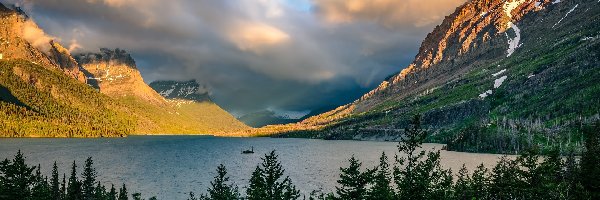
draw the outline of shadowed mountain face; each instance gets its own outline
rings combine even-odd
[[[549,1],[498,0],[473,0],[461,6],[430,33],[424,41],[414,61],[404,70],[361,98],[352,103],[293,125],[266,128],[257,132],[296,132],[287,136],[341,139],[380,139],[395,140],[402,136],[402,130],[414,114],[422,114],[425,126],[433,132],[432,140],[448,143],[450,148],[463,148],[467,150],[480,151],[514,152],[535,144],[558,144],[579,147],[580,142],[571,138],[582,138],[569,130],[580,123],[587,123],[599,119],[600,102],[600,72],[598,64],[600,44],[600,2],[593,0]],[[487,144],[476,147],[472,144]]]
[[[191,100],[199,102],[207,101],[210,102],[211,100],[208,93],[205,88],[201,87],[199,83],[196,82],[196,80],[192,80],[188,81],[154,81],[148,85],[165,98],[170,99],[174,99]]]

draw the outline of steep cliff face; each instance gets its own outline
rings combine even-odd
[[[100,92],[113,97],[124,97],[132,95],[154,104],[160,105],[165,103],[164,99],[145,83],[139,71],[133,58],[126,51],[118,49],[113,50],[102,48],[99,53],[87,53],[74,56],[79,63],[86,77],[89,84],[97,88]]]
[[[300,132],[298,136],[337,139],[356,139],[377,137],[398,138],[410,117],[415,114],[422,114],[425,125],[437,136],[437,141],[450,143],[462,140],[467,137],[456,136],[468,130],[484,130],[482,134],[498,139],[494,144],[501,144],[503,150],[513,150],[535,143],[548,143],[549,138],[562,138],[554,140],[569,144],[579,143],[565,138],[573,138],[569,131],[576,122],[585,123],[598,119],[600,100],[598,58],[600,54],[598,40],[600,32],[600,2],[593,0],[552,1],[542,0],[473,0],[459,7],[427,36],[413,62],[401,72],[353,103],[293,125],[282,127],[271,127],[263,132],[275,132],[305,130],[313,130],[308,132]],[[538,141],[543,137],[547,141]]]
[[[87,81],[80,71],[77,63],[71,56],[68,50],[63,47],[51,37],[47,35],[30,19],[23,13],[8,8],[0,3],[0,16],[1,20],[0,29],[0,49],[1,59],[10,60],[23,59],[43,66],[60,70],[69,76],[83,82]]]

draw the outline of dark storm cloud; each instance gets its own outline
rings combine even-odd
[[[27,9],[35,21],[49,34],[59,38],[64,45],[76,52],[95,51],[101,47],[124,49],[132,53],[146,81],[169,79],[176,80],[196,79],[209,87],[216,102],[233,113],[242,113],[269,108],[284,110],[310,110],[348,103],[379,84],[388,75],[399,71],[413,59],[419,44],[429,30],[453,9],[433,9],[426,3],[420,4],[416,1],[410,1],[413,8],[422,8],[427,11],[420,18],[410,11],[411,20],[400,20],[402,16],[376,10],[393,6],[405,6],[380,0],[374,1],[385,5],[355,5],[357,10],[346,4],[354,1],[299,0],[314,5],[312,9],[294,7],[297,3],[279,0],[42,0],[17,1]],[[462,1],[448,1],[447,5]],[[373,13],[381,13],[380,17]]]

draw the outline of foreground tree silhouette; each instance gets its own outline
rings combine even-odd
[[[405,130],[405,134],[398,146],[399,152],[405,156],[400,157],[396,157],[397,164],[394,168],[393,176],[398,189],[398,199],[450,199],[452,192],[452,178],[451,171],[442,169],[440,163],[440,151],[426,152],[425,150],[417,151],[421,146],[428,133],[421,128],[421,117],[417,114],[411,121],[410,125]]]
[[[390,200],[394,199],[395,193],[391,185],[391,177],[390,170],[387,157],[384,151],[381,156],[379,165],[374,172],[374,175],[372,181],[373,185],[369,193],[369,199],[376,200]]]
[[[368,170],[365,172],[361,172],[360,169],[362,164],[353,156],[349,160],[349,166],[346,168],[340,168],[341,172],[340,176],[340,180],[336,181],[342,186],[340,187],[336,187],[336,199],[351,200],[359,200],[366,199],[368,195],[367,189],[368,185],[371,181],[374,171],[372,170]]]
[[[262,158],[263,163],[261,165],[257,166],[251,177],[249,186],[246,191],[248,200],[284,200],[297,199],[300,197],[300,193],[292,183],[291,179],[288,177],[283,178],[284,170],[278,160],[274,150]]]
[[[51,199],[55,200],[59,200],[62,199],[59,176],[57,164],[58,163],[54,162],[52,171],[51,180],[50,178],[51,190],[52,194]]]
[[[5,199],[27,199],[31,194],[30,185],[35,179],[32,173],[35,169],[35,167],[28,167],[25,162],[25,158],[19,149],[16,155],[12,162],[7,159],[0,163],[0,174],[3,176],[0,176],[0,182],[3,192]]]
[[[82,174],[83,179],[81,185],[82,183],[82,188],[83,198],[87,200],[88,199],[94,199],[95,193],[95,187],[97,174],[94,168],[93,167],[93,161],[91,157],[88,157],[85,162],[84,169],[83,173]]]
[[[83,199],[83,196],[81,188],[81,182],[78,180],[77,175],[77,166],[74,160],[72,166],[71,174],[68,181],[67,191],[65,199],[68,200],[78,200]]]
[[[208,196],[201,197],[200,199],[213,200],[231,200],[240,199],[240,194],[237,187],[232,184],[228,185],[229,179],[227,175],[227,171],[225,166],[221,164],[217,169],[217,176],[215,176],[213,181],[211,181],[211,188],[208,189]],[[193,193],[190,193],[190,200],[195,198]]]

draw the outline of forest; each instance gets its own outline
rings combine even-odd
[[[584,127],[582,131],[585,137],[584,149],[580,157],[573,154],[561,154],[558,149],[542,154],[535,148],[525,151],[515,159],[501,158],[493,168],[489,169],[481,165],[471,172],[464,167],[456,173],[442,167],[440,163],[440,151],[425,151],[420,148],[429,134],[421,127],[421,117],[415,116],[405,131],[407,135],[398,145],[399,156],[394,156],[391,166],[388,155],[381,154],[379,165],[373,168],[363,168],[361,162],[353,157],[348,160],[348,166],[341,167],[337,186],[332,193],[311,192],[306,196],[297,189],[281,164],[275,151],[265,155],[250,177],[248,186],[242,189],[228,179],[226,166],[217,166],[216,175],[205,192],[198,195],[190,190],[188,200],[224,200],[233,199],[266,200],[319,199],[328,200],[337,200],[436,199],[460,200],[469,199],[600,199],[600,133],[600,122]],[[86,160],[80,178],[77,173],[77,166],[74,161],[68,180],[64,173],[61,179],[55,163],[50,177],[41,175],[39,166],[27,166],[24,155],[19,151],[12,160],[6,159],[0,163],[0,199],[23,200],[27,199],[78,200],[141,200],[143,196],[139,193],[129,194],[124,184],[117,190],[113,184],[109,189],[98,181],[92,158]]]

